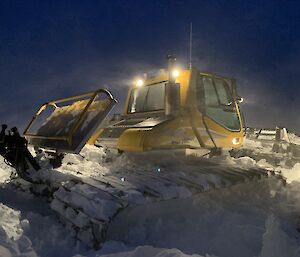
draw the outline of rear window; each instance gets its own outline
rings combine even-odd
[[[154,84],[151,85],[133,89],[130,96],[128,108],[128,113],[148,112],[153,111],[163,110],[165,105],[164,103],[165,95],[165,82],[162,82]]]

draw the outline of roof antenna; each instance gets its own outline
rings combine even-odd
[[[192,21],[190,24],[190,44],[189,59],[189,68],[191,71],[192,67]]]

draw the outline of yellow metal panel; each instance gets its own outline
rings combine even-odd
[[[189,70],[181,70],[180,73],[179,77],[176,79],[176,83],[180,83],[180,98],[181,106],[185,106],[187,101],[187,96],[190,85],[191,71]]]
[[[241,130],[236,132],[232,131],[230,131],[220,125],[208,117],[205,117],[205,121],[212,136],[217,146],[217,147],[224,148],[231,148],[240,147],[243,142],[243,132],[241,128]],[[238,144],[234,144],[233,141],[234,138],[238,138]],[[213,146],[213,142],[208,142],[209,146]]]
[[[154,127],[146,136],[144,141],[144,145],[145,149],[151,149],[172,148],[170,149],[177,148],[192,148],[199,147],[199,145],[192,130],[188,117],[181,115],[173,119]]]
[[[125,151],[144,151],[156,149],[171,148],[175,148],[190,147],[194,148],[199,146],[196,141],[193,132],[189,123],[188,119],[183,117],[178,117],[176,118],[156,126],[150,129],[148,128],[131,128],[122,133],[118,141],[118,149]]]
[[[143,151],[145,150],[144,141],[146,134],[149,133],[149,129],[133,128],[129,129],[127,129],[127,130],[123,132],[119,138],[118,143],[118,149],[125,151],[134,151],[138,152]]]
[[[95,132],[89,140],[88,140],[87,144],[89,145],[93,145],[95,144],[97,139],[99,138],[97,137],[100,137],[104,130],[105,129],[101,129],[97,131],[96,130],[96,134]]]

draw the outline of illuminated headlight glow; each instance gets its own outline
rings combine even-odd
[[[232,141],[233,145],[238,145],[240,142],[240,138],[233,138]]]
[[[138,79],[136,82],[136,86],[139,87],[140,87],[144,85],[144,81],[142,79]]]
[[[172,74],[173,78],[177,78],[180,74],[179,70],[175,69],[172,71]]]

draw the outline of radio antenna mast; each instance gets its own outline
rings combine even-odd
[[[192,67],[192,21],[190,24],[190,40],[189,49],[190,47],[189,52],[189,68],[191,71]]]

